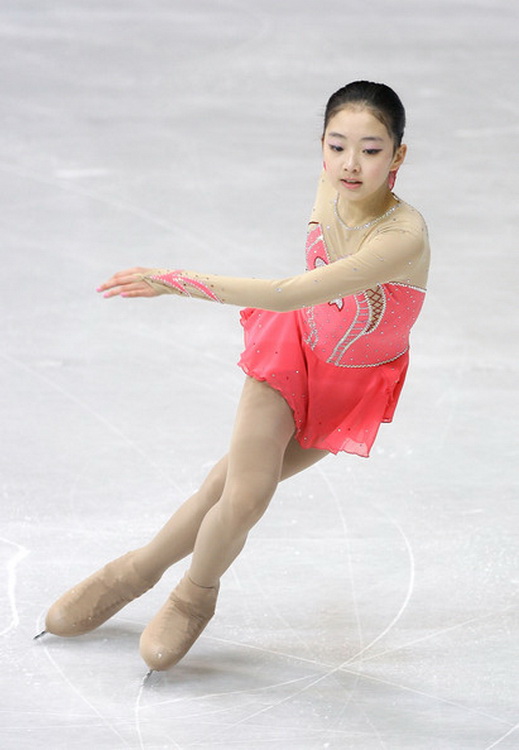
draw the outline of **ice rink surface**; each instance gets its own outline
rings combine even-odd
[[[517,59],[518,5],[511,0],[308,1],[282,0],[3,0],[0,4],[2,343],[1,713],[0,750],[188,750],[490,750],[519,748],[517,565],[517,345],[518,124]],[[332,457],[282,486],[239,559],[223,579],[218,615],[181,665],[142,684],[145,667],[138,654],[138,636],[186,567],[171,570],[157,587],[92,634],[69,640],[49,636],[33,642],[52,600],[104,562],[148,540],[225,450],[243,377],[236,365],[242,342],[237,309],[166,297],[154,300],[102,300],[93,290],[115,270],[135,265],[188,268],[246,276],[278,277],[302,271],[306,224],[320,171],[320,122],[328,94],[356,77],[385,81],[399,91],[408,110],[408,161],[399,176],[396,193],[422,211],[428,221],[434,255],[428,300],[413,335],[411,368],[394,424],[383,426],[371,458]]]

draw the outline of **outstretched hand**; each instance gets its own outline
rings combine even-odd
[[[142,278],[147,275],[159,274],[162,272],[158,269],[136,267],[130,269],[121,271],[115,274],[97,289],[98,292],[104,292],[103,296],[106,298],[117,296],[126,297],[153,297],[161,294],[160,290],[152,287]],[[164,292],[168,291],[165,288]]]

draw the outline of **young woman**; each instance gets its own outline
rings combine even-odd
[[[187,500],[149,543],[113,561],[64,594],[48,611],[45,631],[62,636],[80,635],[95,628],[154,585],[170,565],[193,553],[189,570],[141,635],[140,652],[151,670],[167,670],[185,655],[214,613],[220,579],[242,549],[250,530],[265,512],[280,480],[300,472],[328,454],[343,451],[367,457],[381,423],[391,421],[408,367],[409,332],[423,304],[429,263],[428,231],[420,214],[392,192],[396,173],[404,161],[407,147],[402,142],[406,114],[398,96],[386,85],[358,80],[336,91],[327,103],[322,140],[323,168],[308,231],[305,273],[290,278],[269,280],[218,276],[191,271],[135,268],[117,273],[98,289],[107,297],[151,297],[166,293],[241,306],[246,345],[239,364],[247,375],[238,408],[228,454],[215,465],[197,492]]]

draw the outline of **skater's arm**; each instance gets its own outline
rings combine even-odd
[[[260,279],[222,276],[184,270],[168,271],[153,269],[136,268],[118,273],[98,290],[106,292],[104,296],[149,297],[167,293],[246,307],[252,307],[282,312],[322,303],[369,289],[381,283],[392,281],[415,284],[423,261],[424,241],[418,232],[400,230],[396,232],[380,233],[355,254],[314,270],[296,276],[279,279]]]

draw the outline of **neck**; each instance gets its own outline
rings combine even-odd
[[[397,203],[397,201],[388,187],[385,186],[368,198],[362,201],[352,201],[339,194],[337,205],[338,212],[340,217],[345,224],[350,227],[360,226],[380,216]]]

